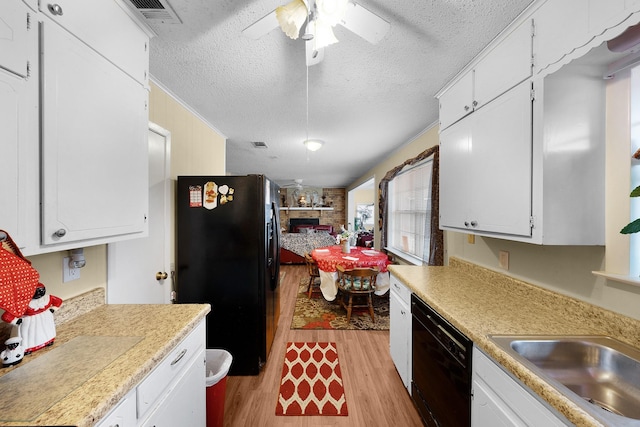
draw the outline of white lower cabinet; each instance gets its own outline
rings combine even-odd
[[[390,351],[392,359],[401,378],[405,387],[411,395],[411,356],[412,352],[411,345],[412,320],[410,306],[411,308],[411,291],[395,277],[392,274],[390,280],[391,285],[390,300]]]
[[[165,393],[165,398],[157,404],[155,409],[141,425],[145,427],[170,427],[182,425],[187,426],[204,426],[206,417],[205,372],[204,366],[205,350],[203,349],[186,369],[184,375],[176,380],[175,384]],[[199,393],[194,392],[196,390],[203,390]]]
[[[96,427],[115,427],[136,426],[136,394],[134,389],[125,396],[111,412],[96,425]]]
[[[97,424],[98,427],[123,426],[163,426],[170,427],[182,425],[187,426],[204,426],[206,422],[206,372],[205,365],[206,351],[205,347],[206,337],[206,321],[202,320],[195,329],[172,350],[145,379],[126,395],[110,413]]]
[[[571,425],[569,421],[565,420],[524,388],[519,382],[504,371],[500,366],[474,346],[473,353],[473,372],[472,427],[501,426],[556,427]]]

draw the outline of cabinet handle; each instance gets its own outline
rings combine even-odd
[[[477,221],[471,221],[471,225],[472,227],[476,227],[478,225]]]
[[[465,105],[464,108],[465,111],[469,111],[470,107],[467,105]]]
[[[472,106],[475,107],[479,104],[478,103],[475,99],[472,103]]]
[[[469,222],[467,221],[465,221],[464,224],[466,227],[469,227]]]
[[[60,229],[56,231],[55,230],[54,235],[57,237],[62,237],[66,235],[66,230],[64,229]]]
[[[48,7],[49,11],[54,15],[58,15],[59,16],[63,15],[63,11],[60,5],[58,4],[49,4]]]
[[[183,349],[177,357],[171,362],[171,366],[172,366],[178,363],[184,356],[187,352],[187,349]]]

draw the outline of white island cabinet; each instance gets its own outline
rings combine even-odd
[[[529,392],[490,358],[474,346],[473,353],[472,419],[471,423],[472,427],[501,426],[556,427],[571,425],[570,423]]]
[[[140,384],[132,390],[117,404],[115,408],[98,423],[96,427],[129,426],[170,427],[182,425],[187,426],[205,426],[206,418],[205,323],[203,319],[194,330],[176,346]]]
[[[407,391],[411,394],[411,356],[412,352],[411,345],[412,320],[411,311],[411,291],[394,276],[392,274],[390,277],[390,340],[390,351],[392,359]]]

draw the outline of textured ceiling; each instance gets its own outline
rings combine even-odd
[[[320,152],[308,153],[302,143],[307,134],[305,45],[303,39],[291,40],[278,28],[256,41],[243,36],[240,31],[289,0],[169,0],[183,24],[148,23],[158,35],[151,41],[150,70],[153,77],[201,115],[227,137],[227,171],[232,174],[263,173],[283,185],[302,178],[304,185],[323,187],[345,187],[437,120],[438,104],[433,95],[529,4],[530,0],[365,0],[356,2],[390,22],[391,28],[380,43],[373,45],[341,26],[334,28],[339,43],[325,48],[324,61],[308,68],[309,90],[308,136],[326,141]],[[264,141],[268,149],[255,149],[251,141]]]

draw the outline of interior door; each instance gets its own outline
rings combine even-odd
[[[158,304],[169,303],[172,289],[172,279],[170,269],[170,241],[169,237],[170,217],[170,133],[154,124],[150,124],[149,131],[149,237],[108,244],[108,263],[107,302],[111,304],[126,303],[144,304],[149,303]],[[155,276],[160,273],[159,279]]]

